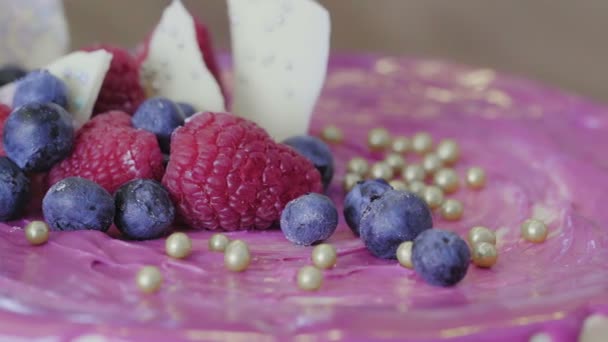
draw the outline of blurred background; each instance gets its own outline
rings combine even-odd
[[[490,67],[535,79],[603,101],[608,103],[608,43],[606,37],[608,30],[608,0],[510,0],[504,1],[470,0],[449,1],[441,0],[322,0],[322,4],[329,10],[332,17],[332,49],[336,51],[362,52],[377,52],[385,54],[436,57],[474,65]],[[64,0],[73,38],[72,44],[75,48],[95,42],[110,42],[131,46],[139,42],[154,26],[168,0]],[[197,16],[204,20],[211,30],[217,46],[225,50],[229,48],[229,35],[225,0],[183,0],[187,7]]]

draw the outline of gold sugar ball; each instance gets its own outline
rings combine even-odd
[[[459,201],[455,199],[446,199],[441,206],[441,214],[444,219],[452,221],[458,220],[462,217],[463,213],[463,204]]]
[[[422,197],[429,207],[429,208],[434,209],[439,208],[443,202],[444,198],[443,191],[439,187],[435,186],[427,186],[422,193]]]
[[[483,169],[479,167],[471,167],[467,172],[466,180],[469,187],[473,189],[480,189],[484,187],[486,182],[486,175],[484,169]]]
[[[49,226],[43,221],[32,221],[27,224],[24,228],[25,237],[31,245],[40,245],[45,243],[48,241],[50,232]]]
[[[230,241],[228,237],[223,234],[219,233],[214,233],[210,238],[208,242],[208,247],[210,251],[215,252],[224,252],[226,248]]]
[[[318,290],[321,286],[323,281],[323,276],[322,271],[317,268],[313,266],[304,266],[298,271],[297,275],[297,279],[298,287],[303,290],[310,291],[314,291]]]
[[[482,242],[472,246],[472,260],[475,265],[479,267],[486,268],[491,267],[496,264],[498,256],[497,250],[494,244],[486,242]]]
[[[437,147],[436,152],[439,158],[447,165],[451,165],[457,162],[460,156],[460,148],[458,144],[454,140],[450,139],[444,139],[439,143]]]
[[[358,182],[363,180],[362,176],[352,173],[347,173],[344,178],[343,181],[343,187],[346,192],[350,191],[357,183]]]
[[[486,227],[482,226],[475,226],[469,230],[468,235],[468,240],[470,245],[473,246],[480,243],[484,242],[489,243],[495,245],[496,243],[496,233]]]
[[[368,174],[370,166],[369,167],[369,162],[365,159],[361,157],[354,157],[348,162],[347,167],[347,172],[355,174],[362,176],[364,176]]]
[[[407,166],[406,166],[402,173],[402,177],[409,183],[411,183],[415,181],[422,181],[426,178],[426,174],[424,169],[422,165],[416,164],[411,164]]]
[[[395,153],[389,153],[386,157],[384,161],[387,164],[396,172],[398,172],[402,170],[405,166],[406,162],[405,163],[405,159],[401,154]]]
[[[192,250],[192,242],[190,238],[186,234],[182,232],[177,232],[172,234],[165,240],[165,249],[167,254],[171,257],[180,259],[185,258],[191,254]]]
[[[241,272],[247,269],[251,261],[251,256],[248,245],[244,241],[240,240],[232,240],[226,247],[224,254],[224,263],[226,268],[232,271],[237,272]]]
[[[311,257],[313,264],[317,267],[321,269],[327,269],[331,268],[336,264],[337,258],[337,253],[335,247],[330,244],[323,243],[318,245],[313,249]]]
[[[433,147],[433,141],[432,137],[429,133],[425,132],[417,132],[412,138],[412,148],[416,153],[421,154],[425,154],[431,151]]]
[[[376,179],[380,178],[381,179],[388,180],[392,178],[394,174],[393,169],[393,168],[386,163],[384,162],[378,162],[373,164],[370,170],[370,174],[369,174],[371,178]]]
[[[458,190],[460,186],[459,178],[455,170],[450,168],[442,168],[435,173],[434,178],[434,184],[438,186],[443,189],[445,193],[452,193]]]
[[[157,267],[153,266],[143,266],[138,272],[136,276],[136,282],[139,289],[143,292],[148,294],[153,293],[159,290],[163,280],[162,275],[160,271]]]
[[[321,138],[325,141],[329,143],[338,143],[342,142],[344,137],[341,129],[334,125],[326,125],[321,132]]]
[[[415,182],[411,182],[408,187],[410,192],[411,192],[419,196],[422,196],[424,191],[426,187],[426,185],[424,182],[420,181],[413,181]]]
[[[393,139],[393,140],[391,148],[393,152],[397,153],[404,154],[410,151],[412,147],[411,146],[411,142],[409,138],[402,136]]]
[[[404,181],[398,179],[394,179],[390,181],[389,184],[394,190],[406,191],[408,190],[408,186],[407,185]]]
[[[411,241],[406,241],[402,243],[401,243],[398,248],[396,252],[396,256],[398,261],[400,265],[406,268],[412,269],[413,268],[412,259],[412,252],[413,242]]]
[[[431,174],[433,174],[444,166],[442,160],[435,154],[431,153],[426,155],[425,155],[422,161],[422,165],[426,173]]]
[[[371,150],[378,151],[383,150],[387,148],[391,145],[391,138],[390,134],[386,129],[382,128],[375,128],[370,130],[368,134],[368,146]]]
[[[548,234],[548,230],[546,225],[542,221],[535,219],[528,219],[522,224],[521,229],[522,237],[526,240],[530,242],[537,243],[541,243],[545,241]]]

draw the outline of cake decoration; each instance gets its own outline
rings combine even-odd
[[[394,153],[404,154],[409,152],[412,148],[411,144],[411,140],[407,137],[403,136],[397,136],[392,139],[391,148]]]
[[[157,267],[153,266],[143,266],[139,271],[136,276],[136,281],[137,285],[141,292],[147,294],[151,294],[157,292],[160,288],[163,282],[163,277],[160,271]]]
[[[376,151],[382,151],[386,149],[391,143],[391,137],[389,132],[384,128],[373,128],[368,134],[368,146],[371,150]]]
[[[470,261],[470,253],[469,248],[464,240],[455,233],[435,228],[425,230],[417,236],[413,243],[412,252],[412,263],[417,274],[427,282],[433,285],[444,286],[454,286],[464,278],[467,272]]]
[[[427,132],[418,132],[412,136],[411,142],[413,151],[421,155],[423,155],[429,152],[433,149],[434,145],[433,139],[431,135]]]
[[[234,272],[242,272],[246,270],[249,266],[251,262],[251,255],[248,244],[241,240],[234,240],[229,242],[226,246],[224,254],[224,264],[227,269]]]
[[[335,266],[337,261],[337,252],[334,246],[330,244],[326,243],[321,243],[313,248],[311,256],[311,259],[314,266],[321,269],[329,269]]]
[[[334,125],[328,125],[322,130],[321,134],[321,138],[327,142],[329,143],[336,144],[340,143],[343,141],[344,137],[342,130],[337,127]]]
[[[451,168],[443,168],[438,170],[433,177],[433,183],[439,187],[447,194],[451,194],[457,191],[460,187],[460,182],[458,174]]]
[[[468,186],[472,189],[480,189],[484,187],[486,182],[486,177],[485,170],[479,167],[472,167],[467,170],[466,176],[466,181]]]
[[[413,269],[412,258],[412,252],[413,242],[411,241],[405,241],[401,243],[397,249],[396,253],[396,257],[400,265],[404,267],[409,269]]]
[[[443,167],[443,162],[439,156],[437,154],[433,153],[429,153],[424,156],[421,163],[423,168],[424,169],[426,174],[431,175],[433,174]]]
[[[286,238],[293,243],[299,245],[309,246],[319,242],[327,240],[334,232],[338,224],[338,213],[336,208],[332,201],[326,196],[315,193],[303,195],[289,202],[282,211],[280,218],[280,227]]]
[[[229,9],[233,64],[235,79],[232,111],[259,124],[267,130],[272,137],[279,141],[291,136],[307,134],[312,113],[324,82],[329,51],[330,29],[330,21],[328,12],[314,0],[284,0],[254,1],[228,0]]]
[[[214,233],[210,238],[208,242],[208,247],[210,251],[215,252],[224,252],[226,248],[230,241],[228,237],[227,238],[224,234],[218,233]]]
[[[447,165],[452,165],[457,162],[460,157],[460,148],[456,141],[452,139],[445,139],[440,142],[436,148],[437,155],[442,162]]]
[[[64,108],[68,108],[68,90],[66,84],[60,79],[45,70],[37,70],[28,74],[18,82],[16,82],[16,86],[12,102],[12,106],[16,108],[33,102],[45,103],[50,102],[54,103]]]
[[[165,246],[166,254],[171,257],[178,259],[182,259],[188,257],[192,252],[192,242],[190,238],[185,233],[181,232],[175,232],[168,236],[165,242]]]
[[[446,220],[451,221],[459,220],[463,216],[464,207],[461,201],[451,198],[447,198],[442,204],[440,208],[440,212],[442,217]]]
[[[347,168],[347,172],[356,174],[362,176],[364,176],[368,174],[369,170],[369,163],[365,158],[359,157],[352,157],[348,162],[346,168]]]
[[[403,179],[409,183],[412,183],[416,181],[423,181],[426,177],[426,173],[422,165],[418,164],[408,164],[403,170],[402,175]]]
[[[444,200],[444,196],[443,192],[440,188],[436,186],[431,185],[426,187],[422,193],[422,197],[426,203],[429,207],[429,208],[433,210],[439,208],[442,204]]]
[[[408,191],[408,186],[403,180],[399,179],[392,179],[388,184],[395,190]]]
[[[475,244],[471,248],[471,257],[472,261],[476,266],[484,268],[489,268],[496,264],[498,256],[496,247],[492,244],[487,242],[483,242]]]
[[[496,243],[496,236],[495,232],[483,226],[475,226],[469,230],[467,235],[469,244],[472,246],[479,243],[486,242],[495,245]]]
[[[360,222],[364,211],[372,201],[378,199],[382,194],[391,189],[391,187],[385,180],[380,178],[381,179],[373,179],[357,182],[350,191],[349,190],[344,199],[344,207],[343,212],[346,222],[351,230],[356,236],[360,236]]]
[[[43,221],[34,220],[36,221],[32,221],[23,227],[26,238],[30,244],[35,246],[44,244],[48,241],[50,234],[50,230],[47,224]]]
[[[299,288],[306,291],[317,291],[321,286],[323,282],[323,275],[322,271],[317,268],[313,266],[304,266],[298,270],[297,275],[297,283]]]
[[[132,118],[132,124],[134,128],[143,129],[155,134],[158,140],[162,152],[169,153],[170,147],[170,139],[171,135],[176,128],[184,124],[185,116],[179,107],[172,101],[166,98],[158,97],[145,100],[137,109]]]
[[[363,180],[364,180],[363,176],[357,174],[351,173],[349,173],[344,176],[342,183],[344,191],[348,192],[349,191],[359,182]]]
[[[544,242],[547,237],[548,233],[548,229],[544,222],[537,219],[528,219],[522,223],[521,228],[521,233],[523,238],[528,241],[535,243],[539,243]]]
[[[375,179],[383,179],[388,180],[392,179],[394,174],[393,167],[387,163],[382,161],[381,161],[374,163],[371,167],[369,173],[369,177]]]
[[[402,171],[406,164],[406,162],[404,158],[401,154],[397,153],[390,153],[385,156],[384,163],[385,163],[392,168],[395,173],[398,173]]]

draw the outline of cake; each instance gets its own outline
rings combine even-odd
[[[297,270],[310,263],[311,248],[291,244],[279,230],[225,232],[227,237],[248,242],[253,258],[249,267],[243,274],[226,271],[222,254],[206,250],[212,231],[186,230],[193,243],[193,254],[183,260],[166,257],[164,239],[136,242],[124,240],[97,231],[53,232],[47,244],[33,248],[24,237],[22,227],[41,216],[34,210],[21,220],[0,224],[2,262],[0,268],[0,340],[27,340],[108,341],[119,340],[178,341],[221,340],[282,340],[535,341],[601,341],[606,332],[608,272],[604,272],[608,241],[604,228],[608,221],[601,199],[607,187],[606,172],[608,159],[601,147],[607,145],[608,108],[583,98],[532,82],[488,69],[473,68],[435,60],[362,55],[332,55],[329,60],[325,84],[311,120],[310,133],[319,136],[330,124],[342,130],[344,140],[330,143],[336,166],[335,177],[327,193],[342,213],[345,191],[342,184],[348,161],[355,156],[380,161],[384,154],[370,151],[366,143],[370,128],[385,127],[394,136],[410,136],[423,130],[436,139],[452,138],[460,144],[462,157],[455,169],[462,175],[470,165],[484,167],[489,182],[479,191],[462,189],[451,196],[465,204],[462,220],[448,221],[434,213],[434,225],[464,235],[473,226],[482,224],[496,229],[499,260],[490,270],[471,266],[465,278],[455,287],[441,288],[424,283],[414,271],[401,267],[396,261],[375,258],[347,226],[341,214],[337,230],[328,241],[338,250],[338,265],[324,272],[324,284],[318,292],[304,292],[294,283]],[[146,264],[159,267],[165,280],[157,294],[144,296],[134,283],[135,274]],[[548,224],[550,234],[544,243],[534,244],[521,239],[520,224],[531,216]],[[234,82],[229,55],[220,59],[228,90]]]

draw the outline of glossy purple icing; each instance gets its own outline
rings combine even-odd
[[[195,253],[185,261],[175,261],[164,255],[164,241],[127,242],[96,232],[53,233],[48,244],[31,248],[24,238],[20,222],[0,226],[0,340],[14,337],[71,340],[84,335],[104,336],[109,339],[161,341],[225,339],[246,340],[367,340],[371,339],[477,341],[524,341],[537,333],[545,333],[557,341],[572,341],[578,336],[584,319],[592,313],[608,313],[608,210],[604,209],[608,177],[608,109],[540,85],[480,69],[473,69],[434,61],[367,57],[335,57],[331,60],[326,87],[314,117],[312,129],[315,134],[326,124],[335,123],[345,131],[346,142],[331,146],[337,160],[336,178],[329,192],[341,209],[344,194],[340,186],[346,160],[355,155],[380,158],[365,151],[365,137],[370,127],[385,126],[393,133],[409,135],[418,130],[431,131],[436,138],[450,137],[459,140],[464,155],[457,168],[460,174],[470,165],[484,166],[489,177],[486,188],[477,192],[464,188],[454,195],[465,203],[464,219],[450,224],[435,216],[435,225],[465,234],[470,226],[481,224],[498,229],[499,264],[487,271],[472,267],[460,285],[447,289],[431,287],[393,261],[374,259],[342,221],[331,241],[340,252],[337,267],[325,272],[325,284],[317,294],[299,291],[293,279],[298,268],[309,263],[311,248],[295,246],[287,242],[280,231],[228,233],[230,237],[248,241],[254,258],[250,268],[240,275],[224,270],[222,255],[206,251],[210,232],[191,232]],[[142,265],[158,265],[166,278],[160,293],[150,296],[142,295],[135,286],[134,276]],[[551,234],[545,243],[536,245],[520,240],[519,223],[533,215],[548,222]]]

